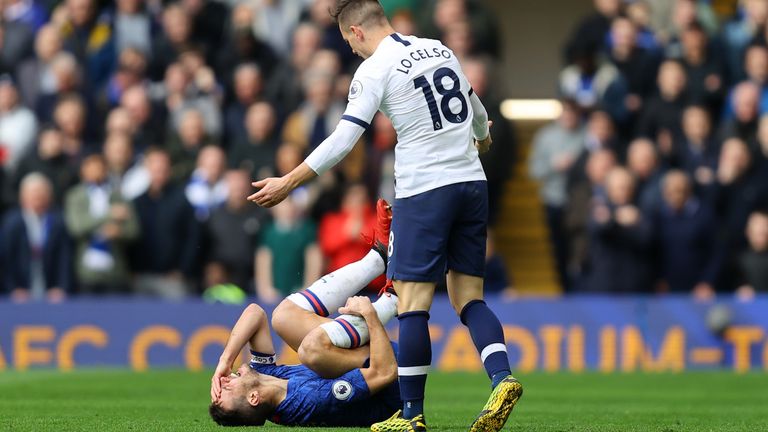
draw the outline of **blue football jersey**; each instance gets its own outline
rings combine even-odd
[[[375,394],[371,394],[360,369],[353,370],[335,379],[324,379],[304,365],[268,365],[251,363],[250,367],[260,373],[288,380],[286,398],[278,405],[271,420],[274,423],[289,426],[334,426],[365,427],[388,418],[398,410],[402,405],[397,381]]]

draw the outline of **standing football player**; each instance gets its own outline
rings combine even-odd
[[[488,208],[487,183],[478,154],[488,150],[491,142],[486,110],[466,79],[454,54],[439,41],[397,34],[391,26],[377,0],[338,0],[333,14],[344,38],[356,54],[365,59],[356,72],[350,87],[348,106],[337,128],[299,167],[281,178],[269,178],[253,183],[260,190],[248,198],[258,204],[269,207],[281,202],[292,190],[328,170],[347,155],[379,110],[390,118],[398,136],[395,152],[396,199],[393,208],[393,221],[389,244],[387,277],[392,280],[399,299],[399,333],[398,374],[404,407],[400,415],[372,426],[371,431],[427,431],[423,410],[426,379],[431,361],[431,343],[428,330],[429,311],[437,282],[446,272],[450,300],[461,320],[468,328],[491,381],[493,390],[484,408],[471,426],[470,432],[500,431],[522,393],[522,385],[511,376],[502,325],[483,300],[483,282]]]

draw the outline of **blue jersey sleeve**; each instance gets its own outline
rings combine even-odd
[[[331,401],[331,405],[342,405],[349,404],[370,398],[370,390],[362,374],[360,369],[355,369],[337,378],[324,381],[327,381],[323,388],[327,394],[322,396],[327,401]]]

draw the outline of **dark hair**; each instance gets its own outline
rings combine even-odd
[[[227,410],[215,403],[211,403],[209,407],[209,413],[214,422],[221,426],[259,426],[264,425],[267,419],[271,416],[274,411],[274,407],[264,403],[260,403],[256,406],[252,406],[244,401],[240,401],[237,407],[232,410]]]
[[[364,25],[371,22],[381,22],[387,19],[384,10],[378,0],[337,0],[335,10],[329,11],[334,20],[338,23],[342,23],[345,25]]]

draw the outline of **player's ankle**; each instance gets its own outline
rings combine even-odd
[[[509,370],[504,370],[494,374],[491,378],[492,383],[491,386],[492,389],[495,389],[498,385],[500,383],[507,377],[511,375],[511,371]]]
[[[408,419],[412,419],[419,415],[423,415],[423,405],[424,399],[419,399],[417,400],[413,400],[405,401],[403,411],[403,418]]]

